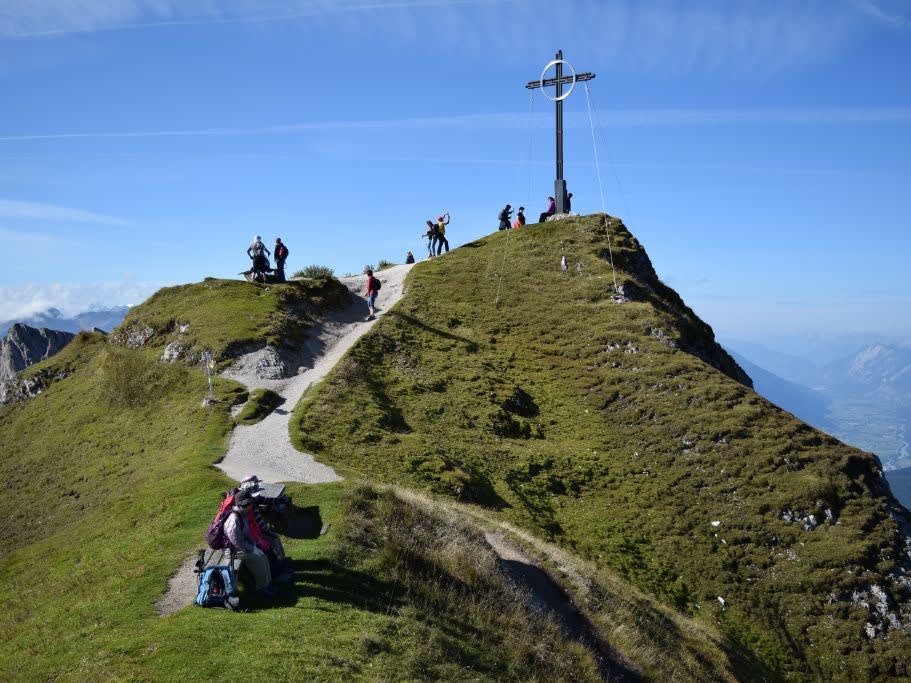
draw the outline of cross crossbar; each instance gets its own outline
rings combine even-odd
[[[525,87],[528,89],[537,89],[537,88],[554,86],[560,84],[560,85],[571,84],[574,80],[572,76],[565,76],[558,79],[554,78],[528,82]],[[595,78],[595,74],[590,72],[583,73],[575,75],[575,82],[582,82],[591,80]]]

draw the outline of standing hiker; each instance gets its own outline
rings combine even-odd
[[[282,242],[281,238],[276,238],[274,250],[275,261],[276,263],[275,273],[277,282],[285,282],[284,264],[289,252],[287,246]]]
[[[450,220],[450,216],[448,212],[444,212],[443,215],[439,216],[436,223],[438,244],[437,249],[437,257],[441,254],[444,246],[447,254],[449,250],[449,245],[445,235],[447,226]]]
[[[367,318],[368,321],[375,319],[375,303],[378,292],[380,286],[378,281],[373,274],[373,270],[368,268],[365,272],[367,276],[366,287],[367,287],[365,295],[367,299],[369,314]]]
[[[270,270],[269,263],[266,255],[272,255],[262,241],[261,236],[256,235],[253,241],[247,250],[247,254],[252,260],[252,279],[256,281],[264,282],[267,274]]]
[[[431,220],[426,220],[427,230],[424,236],[428,241],[428,254],[427,258],[430,259],[434,258],[438,239],[438,234],[437,227]]]
[[[508,230],[510,227],[510,219],[512,212],[511,204],[506,204],[504,208],[499,212],[498,217],[499,223],[498,230]]]

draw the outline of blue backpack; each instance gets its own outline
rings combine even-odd
[[[195,602],[196,606],[209,607],[221,607],[232,609],[238,604],[236,589],[231,569],[224,565],[205,567],[201,573]]]

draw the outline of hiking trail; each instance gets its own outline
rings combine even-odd
[[[227,476],[238,481],[254,473],[266,482],[324,483],[341,480],[331,467],[316,461],[312,455],[297,450],[290,441],[289,430],[290,417],[296,405],[307,389],[324,378],[343,356],[377,321],[367,321],[367,306],[361,294],[365,286],[363,275],[339,279],[352,293],[347,306],[331,314],[318,326],[300,351],[301,367],[295,375],[274,380],[275,366],[268,352],[262,349],[242,355],[222,375],[245,384],[248,390],[267,388],[279,394],[285,402],[257,424],[235,426],[225,456],[217,465]],[[542,561],[528,552],[532,547],[537,555],[555,560],[576,590],[581,589],[585,579],[570,569],[573,564],[565,554],[504,522],[491,519],[451,502],[435,501],[416,491],[398,488],[396,493],[417,504],[460,517],[464,522],[483,531],[485,539],[499,559],[502,571],[525,591],[533,608],[548,615],[568,634],[592,652],[605,680],[631,681],[640,680],[640,672],[604,642],[596,629],[580,611],[566,589],[542,568]],[[196,593],[197,577],[193,567],[197,557],[194,551],[170,578],[167,591],[156,604],[158,614],[165,616],[192,604]],[[400,265],[376,273],[383,283],[377,298],[377,319],[403,297],[405,278],[412,265]]]
[[[331,313],[323,323],[315,327],[300,352],[301,371],[283,379],[269,379],[274,372],[263,349],[239,357],[222,375],[244,384],[248,390],[267,388],[279,394],[285,401],[257,424],[236,426],[232,433],[227,452],[216,466],[237,482],[254,473],[266,482],[284,482],[323,483],[341,480],[332,468],[316,461],[312,455],[297,450],[289,439],[289,422],[295,406],[308,388],[322,380],[344,355],[403,295],[405,278],[412,265],[399,265],[374,273],[383,282],[377,298],[378,315],[375,320],[367,321],[367,304],[362,294],[365,288],[365,276],[339,278],[351,292],[349,302],[343,309]]]

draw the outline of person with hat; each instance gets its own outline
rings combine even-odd
[[[255,592],[271,597],[275,592],[272,586],[272,579],[269,561],[264,553],[257,545],[251,530],[248,518],[249,509],[253,502],[253,495],[250,489],[241,489],[234,495],[234,504],[230,513],[224,523],[224,535],[234,552],[235,562],[244,565],[253,577]]]

